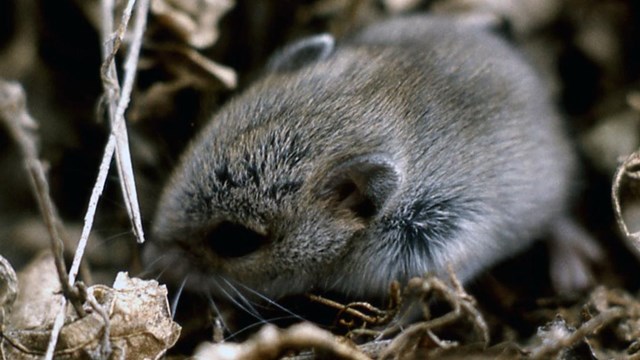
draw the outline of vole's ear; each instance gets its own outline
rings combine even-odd
[[[326,199],[337,210],[345,210],[353,212],[357,217],[367,220],[378,214],[390,198],[397,190],[402,179],[394,161],[384,154],[370,154],[360,156],[344,161],[329,172],[317,190],[317,196],[321,199]]]
[[[274,55],[268,62],[267,69],[274,72],[282,72],[293,71],[298,69],[309,63],[327,58],[333,52],[335,45],[335,40],[333,36],[329,34],[322,34],[310,37],[299,40],[287,46]]]

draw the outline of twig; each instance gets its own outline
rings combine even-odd
[[[69,277],[75,279],[83,257],[94,220],[99,198],[103,191],[109,169],[109,164],[113,156],[115,147],[115,138],[110,137],[105,149],[99,169],[98,176],[93,188],[86,213],[84,219],[84,223],[79,243],[78,243],[72,264],[70,269],[70,273]]]
[[[144,242],[144,236],[136,191],[126,128],[124,118],[124,113],[129,102],[134,79],[149,6],[149,0],[129,0],[112,43],[106,40],[103,45],[103,55],[102,78],[112,130],[110,138],[114,136],[116,144],[115,149],[117,166],[126,209],[132,222],[132,228],[139,243]],[[125,33],[134,3],[136,3],[135,24],[132,41],[125,62],[125,70],[122,90],[120,89],[114,59]],[[105,0],[103,4],[103,19],[102,37],[105,40],[111,37],[113,28],[112,13],[113,1]]]
[[[454,347],[456,343],[448,343],[441,340],[433,333],[432,329],[440,328],[456,321],[465,315],[472,323],[480,335],[485,347],[489,344],[489,332],[488,327],[482,316],[475,306],[475,298],[466,293],[450,267],[449,273],[453,287],[451,288],[441,280],[433,275],[429,275],[425,278],[414,278],[409,281],[405,293],[416,293],[423,302],[423,311],[427,320],[410,326],[393,340],[380,357],[381,359],[394,358],[403,358],[397,354],[413,350],[417,346],[423,336],[428,336],[436,346]],[[428,305],[424,300],[431,294],[438,295],[451,305],[452,310],[446,314],[437,318],[430,319],[430,313]]]
[[[170,56],[174,62],[176,58],[186,58],[191,66],[195,66],[198,72],[203,72],[206,74],[214,77],[221,82],[224,87],[228,89],[233,89],[237,87],[238,80],[236,72],[232,68],[218,64],[204,56],[194,49],[184,45],[168,44],[145,44],[145,49],[158,51],[164,53],[165,56]]]
[[[640,254],[640,231],[632,233],[629,230],[622,216],[622,213],[620,201],[620,190],[623,179],[625,176],[637,181],[640,180],[640,152],[635,152],[625,159],[623,163],[618,168],[614,176],[612,188],[612,199],[615,217],[619,228],[622,231],[625,238],[633,250],[635,250],[636,254]]]
[[[138,0],[136,4],[134,24],[132,40],[128,50],[124,65],[124,78],[122,90],[116,109],[115,117],[112,117],[112,131],[116,136],[116,158],[121,180],[121,184],[124,196],[125,204],[131,220],[133,229],[139,243],[144,243],[144,235],[141,217],[135,184],[128,139],[124,118],[124,113],[129,103],[137,68],[138,61],[149,8],[149,0]]]
[[[110,341],[110,329],[111,331],[109,315],[105,310],[98,302],[92,293],[86,293],[86,289],[83,289],[86,294],[87,302],[92,306],[93,310],[97,312],[103,320],[103,331],[101,344],[100,351],[101,358],[108,359],[112,351]]]
[[[310,300],[335,309],[340,310],[336,316],[336,320],[342,325],[349,327],[353,326],[353,319],[350,323],[345,319],[341,317],[345,314],[362,321],[363,325],[361,329],[352,330],[353,334],[357,335],[364,334],[370,335],[380,333],[376,331],[371,332],[367,331],[366,326],[380,326],[388,324],[396,315],[400,305],[401,297],[400,285],[396,280],[390,284],[390,291],[389,302],[387,310],[380,309],[366,302],[352,302],[345,305],[330,299],[321,296],[310,294],[305,294]],[[362,309],[371,313],[373,315],[369,315],[362,311],[358,310],[358,308]]]
[[[625,309],[620,307],[614,307],[603,312],[592,318],[581,326],[575,331],[569,335],[557,341],[543,345],[533,351],[530,357],[532,359],[548,359],[554,354],[556,354],[563,349],[569,348],[597,330],[615,320],[623,317],[626,313]]]
[[[339,310],[337,317],[339,317],[344,314],[352,316],[359,319],[365,323],[372,324],[377,324],[380,319],[388,317],[386,312],[366,302],[358,302],[350,303],[345,305],[335,301],[317,295],[307,294],[306,296],[312,301]],[[356,309],[356,307],[361,307],[373,313],[373,317],[364,313]]]
[[[61,310],[56,320],[62,324],[64,319],[64,311],[68,298],[71,302],[79,316],[85,316],[80,295],[73,286],[75,279],[71,280],[67,275],[66,267],[63,258],[63,244],[58,232],[58,227],[61,222],[57,216],[56,210],[50,195],[44,167],[37,157],[38,153],[35,136],[27,132],[37,127],[36,123],[26,110],[26,103],[24,91],[18,84],[0,81],[0,114],[8,128],[9,132],[18,144],[23,154],[26,168],[29,174],[32,186],[50,237],[54,261],[64,296],[61,300]],[[47,359],[51,359],[59,333],[52,333],[50,344],[51,349],[51,356]]]
[[[300,323],[283,330],[279,330],[273,325],[267,324],[255,335],[244,343],[238,344],[231,343],[209,344],[196,350],[195,359],[222,359],[226,360],[235,359],[251,360],[278,359],[285,351],[300,350],[311,348],[330,354],[332,358],[337,358],[355,360],[370,360],[370,358],[357,349],[342,342],[334,335],[329,332],[309,323]]]
[[[76,276],[77,270],[80,265],[92,226],[99,199],[103,191],[106,180],[110,167],[110,163],[117,145],[117,136],[112,132],[105,147],[99,170],[98,176],[94,185],[86,214],[84,218],[84,224],[81,236],[70,272],[72,277]],[[127,71],[127,76],[125,79],[125,90],[123,93],[130,94],[134,76],[135,70],[135,65],[141,44],[142,35],[146,21],[146,14],[148,7],[148,0],[142,0],[136,11],[136,25],[134,31],[140,35],[135,37],[136,42],[132,44],[132,48],[138,48],[129,52],[134,55],[127,58],[127,69],[134,68],[134,71]],[[130,15],[130,10],[128,7],[123,16],[123,21],[128,20]],[[110,85],[116,77],[109,77],[103,76],[103,81],[108,82]],[[128,98],[126,103],[118,104],[119,108],[122,107],[121,114],[122,118]],[[112,61],[115,52],[108,55],[106,61]],[[112,49],[117,50],[119,47],[120,41],[116,41]],[[110,71],[111,66],[107,67],[103,65],[103,71]],[[122,25],[117,33],[121,33]],[[109,22],[106,18],[104,22]],[[117,81],[113,86],[117,86]],[[107,85],[105,85],[105,92],[106,91]],[[120,35],[118,39],[124,35]]]
[[[82,317],[85,313],[82,307],[82,300],[77,291],[73,286],[73,281],[69,281],[63,256],[64,246],[58,230],[62,223],[57,214],[55,206],[51,198],[48,184],[43,164],[38,158],[38,148],[36,135],[28,131],[37,129],[37,124],[27,111],[25,94],[20,84],[0,81],[0,112],[9,131],[21,150],[26,169],[29,174],[31,184],[50,238],[56,269],[65,297],[70,299],[78,315]]]
[[[137,3],[136,12],[136,23],[134,36],[126,61],[125,88],[119,99],[116,95],[120,93],[114,61],[115,55],[122,42],[135,1],[129,0],[126,7],[113,43],[105,40],[112,37],[114,4],[112,0],[103,0],[103,37],[104,41],[102,74],[105,96],[109,101],[109,110],[112,127],[112,131],[105,148],[98,176],[91,195],[80,240],[75,254],[70,273],[69,280],[74,281],[84,253],[93,222],[99,198],[102,193],[114,152],[118,151],[117,160],[126,206],[133,224],[133,229],[139,242],[143,242],[144,238],[135,188],[124,121],[124,112],[128,103],[131,90],[143,34],[149,5],[148,0],[141,0]],[[64,317],[66,302],[63,298],[62,303],[51,331],[51,336],[45,359],[52,359],[58,337],[64,323]]]

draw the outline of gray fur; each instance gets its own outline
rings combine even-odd
[[[153,240],[147,258],[162,257],[158,266],[169,265],[177,279],[189,274],[198,287],[214,292],[227,279],[239,282],[272,297],[317,290],[333,290],[356,296],[384,295],[393,279],[403,280],[429,272],[442,273],[449,262],[464,282],[490,265],[526,247],[534,238],[544,235],[551,223],[565,214],[575,157],[548,96],[531,69],[512,48],[493,34],[445,19],[422,16],[390,20],[370,27],[337,45],[331,53],[293,71],[270,72],[221,109],[188,149],[162,195],[153,229]],[[223,221],[240,224],[266,237],[264,243],[246,255],[233,257],[218,256],[203,239],[205,233]],[[356,200],[373,204],[366,217],[333,191],[337,183],[354,180]],[[351,165],[364,164],[363,171]]]

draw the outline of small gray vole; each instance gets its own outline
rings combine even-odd
[[[354,296],[384,295],[393,279],[403,280],[429,272],[442,273],[449,263],[463,281],[492,264],[526,247],[532,240],[548,233],[566,214],[576,157],[544,88],[528,64],[507,43],[489,31],[444,18],[420,16],[395,19],[374,25],[336,44],[328,34],[291,44],[272,59],[264,76],[219,111],[186,152],[162,195],[153,227],[153,240],[146,256],[160,268],[169,267],[174,278],[188,277],[199,287],[214,293],[232,283],[241,283],[268,296],[275,297],[317,290],[337,291]]]

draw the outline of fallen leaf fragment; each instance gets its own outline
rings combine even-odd
[[[166,287],[153,280],[143,280],[136,278],[129,278],[127,273],[120,273],[114,283],[113,290],[106,287],[101,287],[107,296],[111,290],[117,295],[110,312],[110,320],[112,328],[111,339],[114,344],[119,344],[137,353],[144,349],[145,353],[140,353],[139,358],[147,357],[156,358],[160,356],[177,341],[180,333],[180,326],[172,320],[167,295]]]
[[[48,252],[43,252],[17,274],[19,292],[16,299],[11,309],[11,314],[5,318],[4,330],[15,329],[36,329],[53,323],[59,307],[61,288],[54,263],[53,256]]]
[[[4,257],[0,256],[0,325],[3,322],[6,315],[10,310],[17,297],[18,289],[18,283],[15,271],[8,261]]]
[[[135,102],[130,112],[130,119],[137,121],[144,119],[152,119],[165,116],[173,110],[174,102],[166,99],[175,99],[178,93],[185,89],[194,89],[205,92],[220,91],[226,91],[236,88],[238,80],[237,73],[231,68],[217,63],[204,56],[197,51],[182,44],[166,44],[162,45],[147,45],[147,56],[141,60],[139,68],[144,71],[154,69],[163,73],[167,74],[167,79],[162,81],[156,81],[147,89],[139,90],[135,97]]]
[[[79,319],[72,308],[68,306],[66,320],[58,341],[55,353],[55,359],[90,359],[105,353],[105,349],[109,349],[108,359],[158,359],[177,341],[181,327],[172,321],[166,296],[168,290],[156,282],[129,278],[126,273],[119,273],[113,288],[102,285],[96,285],[87,289],[88,299],[94,299],[101,311],[97,311],[88,303],[83,304],[89,315]],[[0,328],[0,358],[22,360],[40,359],[46,351],[54,318],[59,308],[60,300],[58,279],[53,267],[53,257],[47,254],[39,257],[22,272],[18,275],[20,291],[15,302]],[[108,324],[106,324],[100,312],[108,315]],[[106,345],[103,336],[108,329],[109,336]]]
[[[159,22],[176,35],[184,42],[196,48],[204,48],[212,45],[217,39],[219,35],[219,31],[217,26],[219,19],[231,9],[235,3],[231,0],[153,0],[151,3],[151,10]]]

